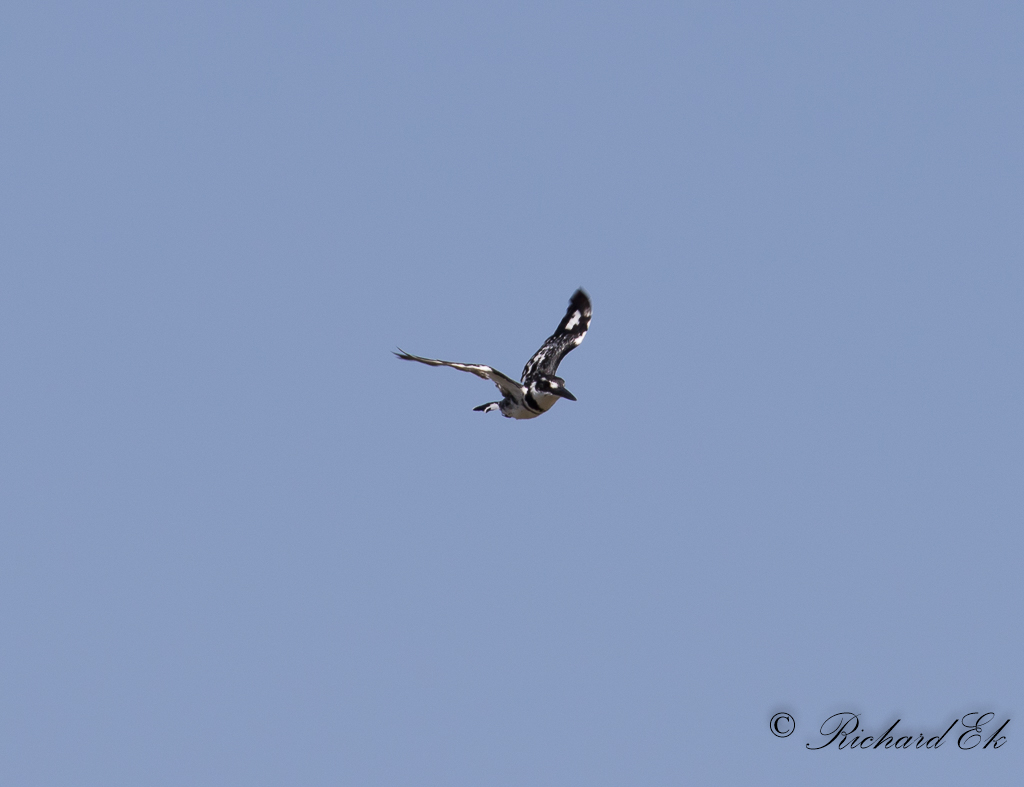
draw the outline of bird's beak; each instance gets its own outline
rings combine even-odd
[[[570,392],[567,389],[561,388],[553,392],[557,395],[563,397],[572,401],[577,401],[576,397]]]

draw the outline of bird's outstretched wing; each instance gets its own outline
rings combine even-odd
[[[523,381],[535,374],[555,375],[560,362],[568,353],[582,342],[588,330],[592,314],[591,302],[586,292],[581,287],[572,295],[568,309],[553,335],[549,337],[525,366],[522,377]]]
[[[400,359],[419,362],[431,366],[447,366],[462,371],[468,372],[484,379],[491,380],[505,396],[510,396],[514,398],[521,398],[523,394],[523,387],[513,379],[489,366],[484,365],[459,363],[421,357],[407,353],[399,348],[399,352],[393,353]]]

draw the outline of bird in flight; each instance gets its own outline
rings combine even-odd
[[[588,330],[592,314],[591,304],[587,294],[581,287],[572,295],[568,309],[555,331],[527,363],[519,383],[491,366],[459,363],[420,357],[401,351],[394,354],[400,359],[417,362],[432,366],[447,366],[492,381],[505,397],[500,401],[487,403],[474,408],[475,411],[489,412],[498,409],[504,417],[519,419],[535,418],[548,410],[562,397],[576,402],[576,398],[565,387],[564,381],[556,375],[557,368],[564,357],[582,342]]]

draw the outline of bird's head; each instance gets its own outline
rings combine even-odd
[[[554,376],[545,376],[539,378],[534,385],[535,389],[540,392],[568,399],[572,401],[576,401],[576,397],[565,388],[564,382],[561,378]]]

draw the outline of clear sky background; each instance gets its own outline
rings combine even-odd
[[[7,785],[350,785],[1013,784],[1024,771],[1022,480],[1024,476],[1024,8],[1018,3],[442,3],[7,3],[0,16],[0,783]],[[594,300],[592,331],[559,370],[578,399],[526,423],[470,411],[497,392],[473,376],[396,361],[390,350],[492,365],[515,376],[560,318],[577,285]],[[932,736],[971,710],[1011,719],[1001,750],[873,751],[807,751],[825,718],[856,711],[872,735],[891,725]],[[791,712],[798,729],[783,741],[767,728],[774,712]]]

